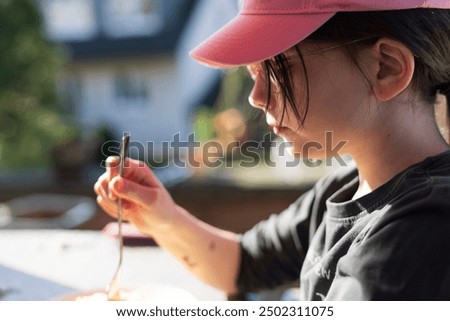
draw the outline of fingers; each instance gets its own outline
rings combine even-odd
[[[101,195],[102,197],[106,199],[110,199],[112,201],[116,201],[117,199],[116,195],[110,191],[108,185],[111,180],[111,174],[108,170],[106,173],[102,174],[94,185],[94,190],[97,195]]]
[[[124,175],[122,176],[145,186],[162,186],[158,179],[151,170],[144,162],[137,160],[127,158],[125,162]]]
[[[119,169],[120,159],[119,157],[115,157],[111,156],[113,157],[108,157],[106,161],[106,171],[108,179],[108,181],[110,181],[116,176],[119,174]],[[108,197],[114,200],[115,200],[115,196],[113,193],[109,193]]]
[[[122,207],[124,211],[124,219],[130,218],[137,214],[144,207],[148,208],[152,206],[163,188],[162,185],[150,169],[150,168],[140,161],[128,158],[125,160],[123,177],[118,176],[119,172],[120,159],[117,157],[109,157],[106,161],[106,172],[100,176],[98,180],[94,186],[94,190],[97,195],[97,202],[102,209],[109,215],[113,217],[117,217],[118,206],[117,205],[117,200],[120,196],[122,200]]]
[[[154,187],[146,186],[142,185],[128,179],[119,177],[115,177],[109,184],[109,188],[116,196],[121,198],[132,203],[135,203],[143,207],[151,207],[156,200],[158,196],[158,187]]]
[[[142,185],[149,186],[162,186],[159,180],[145,163],[141,161],[129,158],[125,158],[124,167],[123,177],[138,183]],[[107,170],[111,180],[119,174],[120,157],[110,157],[106,160]]]
[[[125,173],[124,177],[127,178],[132,177],[138,179],[134,181],[146,186],[153,187],[161,187],[163,186],[159,180],[153,172],[144,162],[128,158],[127,157],[125,164]]]
[[[108,195],[112,193],[106,193],[103,185],[99,182],[97,182],[94,189],[98,195],[96,199],[99,206],[109,215],[115,218],[117,218],[118,213],[118,209],[117,196],[114,195],[114,199],[111,199]],[[124,210],[133,210],[137,207],[131,202],[123,199],[122,206]],[[123,210],[123,219],[128,221],[129,213]]]
[[[109,175],[108,173],[104,173],[104,174],[100,176],[96,183],[94,185],[94,190],[97,195],[102,196],[107,198],[108,196],[108,191]]]
[[[96,200],[98,205],[109,215],[115,218],[117,217],[118,210],[117,205],[116,203],[111,201],[111,200],[100,195],[98,195]]]
[[[117,212],[117,206],[114,200],[109,197],[109,191],[108,187],[109,179],[109,173],[105,173],[100,176],[98,180],[94,186],[94,190],[97,195],[97,202],[104,211],[111,216],[115,217]]]

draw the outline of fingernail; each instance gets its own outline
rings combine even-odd
[[[106,164],[108,168],[114,167],[117,166],[117,161],[116,157],[112,156],[109,156],[106,160]]]

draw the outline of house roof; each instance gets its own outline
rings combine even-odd
[[[117,38],[109,37],[105,32],[101,32],[94,38],[79,41],[69,41],[63,42],[71,56],[73,60],[110,57],[133,56],[137,56],[161,53],[172,52],[175,48],[192,11],[198,0],[163,0],[161,13],[163,17],[164,27],[158,32],[150,36],[141,36]]]

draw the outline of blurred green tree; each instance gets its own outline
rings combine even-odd
[[[76,128],[65,121],[58,107],[58,101],[55,84],[58,71],[63,62],[63,56],[57,46],[46,39],[43,33],[43,24],[39,9],[35,0],[0,0],[0,169],[12,169],[48,166],[51,160],[50,152],[53,147],[65,143],[76,135]]]

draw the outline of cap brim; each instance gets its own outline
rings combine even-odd
[[[219,68],[246,65],[261,61],[267,59],[287,50],[310,35],[332,17],[336,13],[325,13],[323,14],[299,14],[277,15],[239,15],[191,51],[190,54],[193,58],[202,63],[209,66]]]

